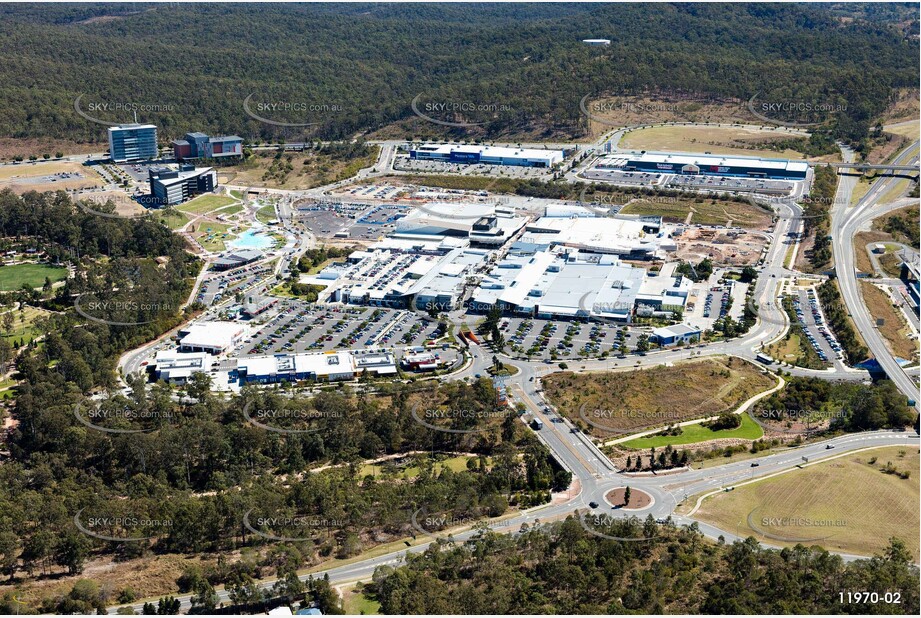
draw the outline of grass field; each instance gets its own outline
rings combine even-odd
[[[198,222],[196,233],[193,235],[206,250],[213,251],[222,251],[226,248],[225,241],[232,240],[233,235],[228,235],[227,238],[223,238],[233,226],[229,224],[209,222]]]
[[[870,231],[861,231],[854,235],[855,266],[858,271],[870,274],[874,272],[873,264],[867,252],[867,246],[871,244],[883,242],[891,240],[891,236],[884,232],[874,230]]]
[[[216,195],[202,195],[176,207],[180,211],[191,214],[203,214],[232,204],[236,201],[232,197]]]
[[[659,448],[668,445],[674,446],[692,444],[718,439],[735,438],[750,440],[757,440],[763,436],[763,429],[747,414],[740,415],[742,422],[741,426],[735,429],[715,431],[700,424],[683,426],[681,435],[675,436],[651,436],[639,438],[621,444],[624,448],[647,449],[651,447]]]
[[[50,278],[53,283],[65,279],[67,275],[67,269],[62,267],[56,267],[44,264],[34,264],[28,263],[0,267],[0,291],[10,291],[18,289],[27,284],[30,288],[39,288],[44,285],[46,278]]]
[[[241,204],[232,204],[232,205],[220,208],[216,211],[214,211],[214,215],[222,215],[227,216],[231,215],[236,214],[244,210],[244,206]]]
[[[731,492],[718,494],[706,499],[694,517],[743,536],[751,535],[774,545],[795,545],[798,539],[808,544],[818,544],[830,550],[866,555],[881,551],[893,535],[905,541],[917,561],[919,554],[919,481],[919,457],[917,447],[887,447],[852,454],[740,487]],[[910,478],[904,479],[881,471],[888,461],[898,471],[910,471]],[[806,540],[827,537],[810,543]],[[770,518],[785,518],[775,522]]]
[[[7,333],[3,332],[0,336],[8,339],[11,343],[16,340],[23,340],[28,341],[37,337],[42,333],[34,327],[35,320],[41,317],[51,315],[49,311],[27,305],[22,313],[18,310],[13,310],[14,323],[11,332]]]
[[[243,164],[234,168],[236,175],[233,180],[234,184],[256,187],[281,188],[295,190],[313,188],[355,175],[359,169],[372,166],[377,159],[379,147],[373,146],[368,156],[358,158],[348,161],[337,158],[330,155],[311,152],[305,153],[285,153],[283,160],[275,161],[275,152],[269,153],[265,152],[257,153]]]
[[[368,597],[356,586],[343,591],[343,608],[345,613],[349,615],[380,615],[380,603]]]
[[[256,211],[256,219],[264,224],[268,224],[268,222],[273,220],[276,218],[275,209],[274,205],[269,204],[261,207]]]
[[[691,223],[706,225],[726,225],[730,220],[735,225],[750,229],[763,229],[770,225],[772,216],[769,211],[748,203],[719,200],[687,200],[679,199],[673,202],[651,201],[640,199],[627,205],[620,212],[624,214],[651,215],[663,216],[667,221],[684,222],[691,211],[692,213]]]
[[[0,166],[0,182],[10,181],[14,179],[44,176],[60,173],[69,172],[78,172],[85,176],[90,176],[89,168],[79,163],[68,161],[40,161],[35,163],[29,162],[24,162],[14,165],[4,165]]]
[[[788,335],[768,347],[766,353],[777,360],[798,366],[813,369],[824,369],[829,365],[822,362],[810,344],[796,333],[788,330]]]
[[[885,126],[884,129],[886,132],[891,133],[912,139],[916,139],[921,131],[921,120],[913,120],[915,121],[904,123],[894,123],[900,126]]]
[[[802,153],[792,150],[772,150],[763,146],[765,142],[787,140],[794,136],[784,131],[763,131],[738,127],[664,126],[657,126],[628,132],[621,141],[618,147],[637,150],[670,151],[741,155],[746,156],[762,156],[780,158],[805,158]]]
[[[436,462],[433,467],[436,474],[445,469],[449,469],[455,472],[459,472],[467,469],[467,461],[472,457],[464,456],[458,456],[449,458]],[[359,476],[362,477],[369,475],[377,476],[382,474],[388,467],[393,468],[386,464],[364,464],[359,471]],[[396,477],[403,479],[411,479],[417,477],[420,473],[422,469],[418,466],[408,466],[403,468],[399,468]]]
[[[856,205],[867,193],[871,187],[871,182],[864,177],[861,177],[855,186],[851,195],[850,202],[850,206]]]
[[[189,216],[181,212],[174,210],[172,214],[157,213],[156,219],[171,229],[176,230],[182,228],[190,220]]]
[[[885,340],[891,352],[898,357],[908,360],[916,360],[919,354],[918,341],[907,339],[907,336],[911,331],[900,310],[893,307],[891,298],[883,291],[870,282],[861,280],[861,293],[871,317],[884,320],[883,324],[877,328],[879,332]]]
[[[734,409],[754,395],[774,387],[777,381],[754,365],[736,358],[728,357],[680,363],[641,370],[573,374],[569,372],[555,373],[542,378],[546,396],[566,416],[592,433],[608,436],[615,432],[605,432],[606,427],[623,432],[644,429],[713,416]],[[590,419],[592,424],[586,423],[582,415]]]

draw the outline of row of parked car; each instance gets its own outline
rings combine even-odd
[[[807,294],[808,298],[809,308],[811,312],[818,331],[826,340],[839,359],[843,358],[843,352],[841,347],[832,333],[826,326],[814,291],[810,289]],[[803,331],[806,337],[819,357],[823,362],[829,362],[828,356],[820,345],[817,338],[805,327],[804,312],[799,296],[797,295],[793,297],[793,306],[799,321],[803,327]]]

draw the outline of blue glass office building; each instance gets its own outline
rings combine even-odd
[[[138,161],[154,159],[158,157],[157,136],[157,130],[155,125],[132,124],[112,127],[108,128],[109,150],[111,159],[115,162],[121,162]]]

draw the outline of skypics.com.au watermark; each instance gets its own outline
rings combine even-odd
[[[315,433],[321,430],[327,425],[321,421],[340,420],[345,416],[339,411],[325,411],[312,408],[275,408],[258,406],[253,400],[244,405],[242,412],[245,420],[250,424],[261,429],[283,434],[302,434]]]
[[[342,115],[346,110],[345,106],[339,103],[276,99],[257,98],[257,93],[251,93],[244,100],[242,105],[244,111],[249,117],[266,124],[280,127],[299,128],[304,128],[318,125],[332,117]],[[289,120],[293,118],[301,119],[296,122]]]
[[[127,100],[108,100],[88,97],[85,101],[86,93],[82,93],[74,99],[73,108],[78,115],[91,122],[109,127],[124,125],[134,123],[138,115],[145,116],[167,113],[174,113],[179,109],[176,104],[162,102],[156,103]],[[108,120],[99,117],[100,115],[110,117],[116,117],[121,120]]]
[[[837,101],[820,101],[796,99],[768,98],[761,97],[762,92],[758,92],[748,100],[747,108],[750,113],[757,118],[768,123],[793,128],[805,128],[818,126],[828,121],[836,114],[848,111],[848,104]]]
[[[243,525],[253,533],[268,540],[284,542],[296,542],[313,540],[319,534],[328,535],[342,530],[352,523],[347,518],[335,518],[312,515],[253,515],[255,509],[251,509],[244,514]]]
[[[680,422],[681,418],[675,410],[645,410],[626,408],[620,409],[591,407],[586,403],[579,407],[579,418],[588,424],[603,431],[608,432],[629,435],[650,427]],[[614,422],[623,421],[640,421],[642,426],[622,429],[614,427],[604,421]]]
[[[73,412],[76,419],[85,426],[98,431],[115,434],[125,434],[144,433],[154,431],[158,426],[173,421],[173,415],[169,411],[145,410],[139,410],[126,406],[121,406],[107,402],[102,402],[92,406],[86,406],[80,403],[76,404]],[[106,424],[132,425],[140,423],[148,425],[155,425],[144,428],[132,428],[112,426]]]
[[[483,125],[503,114],[511,114],[514,110],[508,103],[478,102],[467,100],[433,100],[423,99],[425,93],[419,93],[410,103],[411,110],[418,117],[428,122],[442,126],[458,128],[468,128]]]
[[[775,408],[758,408],[749,412],[749,416],[766,431],[796,435],[825,430],[835,421],[844,420],[848,414],[842,409],[830,411],[822,410],[815,410]]]
[[[748,514],[746,521],[749,528],[766,538],[774,540],[798,543],[816,542],[829,539],[842,529],[849,525],[846,519],[821,518],[815,518],[803,515],[777,516],[769,516],[761,513],[762,507],[757,507]]]
[[[137,326],[152,323],[160,316],[172,314],[180,309],[175,304],[165,301],[154,301],[140,300],[127,293],[122,294],[115,298],[102,298],[98,295],[93,293],[85,293],[74,298],[74,310],[85,319],[112,326]]]
[[[448,513],[440,514],[431,514],[425,506],[413,512],[410,519],[411,526],[420,533],[435,538],[446,538],[451,535],[444,531],[470,528],[474,526],[488,526],[488,520],[467,516],[460,516]]]
[[[473,434],[485,431],[490,427],[481,425],[497,419],[503,419],[511,413],[507,408],[489,409],[426,407],[421,404],[415,404],[411,410],[411,416],[418,424],[435,431],[458,434]]]
[[[174,522],[170,519],[160,519],[132,513],[121,512],[117,514],[109,513],[104,514],[96,513],[84,515],[87,508],[82,508],[74,516],[73,521],[76,528],[82,533],[94,538],[111,542],[140,542],[147,541],[167,533],[171,530]]]

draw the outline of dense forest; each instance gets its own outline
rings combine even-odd
[[[464,102],[488,108],[480,128],[486,137],[527,131],[548,136],[584,134],[587,125],[578,105],[583,96],[656,94],[736,101],[797,102],[835,106],[840,112],[813,118],[826,124],[826,139],[862,140],[897,88],[917,86],[918,48],[904,33],[904,11],[884,12],[817,5],[768,4],[454,5],[199,5],[171,4],[0,6],[0,77],[5,85],[0,94],[0,135],[19,138],[48,137],[102,143],[106,129],[74,110],[78,95],[82,112],[108,122],[129,121],[137,108],[139,119],[157,124],[163,141],[193,130],[241,135],[250,140],[309,137],[342,138],[414,117],[410,101],[421,95],[429,102]],[[612,45],[596,49],[580,42],[588,37],[612,38]],[[279,122],[313,125],[309,127],[283,127],[258,121],[253,115]],[[462,127],[451,130],[456,138],[470,137]]]
[[[100,387],[115,390],[115,363],[122,352],[152,338],[188,317],[180,308],[201,263],[184,251],[182,239],[154,220],[101,217],[81,210],[64,192],[20,195],[0,191],[0,233],[11,238],[26,238],[75,270],[64,286],[42,293],[12,292],[15,300],[53,310],[36,325],[43,336],[21,349],[15,361],[19,382],[0,478],[0,575],[19,581],[28,576],[50,577],[78,573],[97,554],[124,560],[150,553],[226,552],[253,546],[261,557],[251,564],[208,570],[210,584],[235,583],[245,589],[252,578],[302,568],[332,557],[346,558],[379,543],[414,535],[411,516],[418,508],[451,521],[499,516],[509,509],[547,502],[550,490],[568,487],[571,476],[555,467],[547,449],[509,411],[498,408],[492,382],[386,384],[363,378],[358,389],[328,384],[315,393],[285,394],[246,388],[241,396],[226,399],[211,392],[210,377],[200,373],[178,392],[160,382],[145,391],[143,379],[131,379],[127,393],[103,394]],[[91,294],[109,302],[115,290],[114,304],[131,308],[124,322],[110,323],[78,310],[75,299]],[[387,455],[403,456],[408,462],[369,473],[360,462]],[[466,453],[466,464],[461,470],[439,465],[444,453]],[[32,609],[66,611],[80,600],[71,598]],[[418,422],[421,414],[432,424],[461,432],[440,431]],[[308,473],[306,469],[328,463],[323,471]],[[271,537],[295,539],[278,545]],[[130,600],[130,591],[114,591]]]
[[[833,382],[817,378],[789,376],[785,388],[756,404],[751,414],[757,418],[775,418],[782,420],[830,419],[829,432],[843,431],[854,432],[884,429],[902,429],[917,425],[918,415],[907,404],[906,398],[890,380],[881,380],[871,385],[843,382]]]
[[[534,614],[747,614],[758,615],[813,614],[918,614],[918,570],[903,543],[895,539],[882,556],[848,563],[820,548],[798,546],[781,550],[765,550],[752,538],[731,544],[706,542],[696,528],[658,527],[651,518],[644,522],[623,520],[582,522],[571,518],[551,526],[524,530],[516,536],[501,536],[487,532],[463,545],[436,544],[420,555],[409,557],[407,566],[379,568],[366,592],[379,600],[384,614],[460,614],[473,615]],[[900,593],[900,604],[842,601],[839,592],[858,591]],[[624,542],[595,537],[586,527],[625,537],[652,537],[643,542]]]

